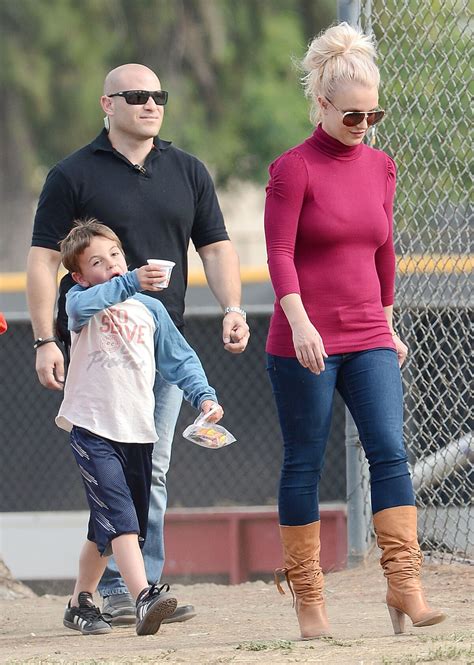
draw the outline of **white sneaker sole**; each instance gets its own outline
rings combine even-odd
[[[110,633],[112,629],[109,626],[101,628],[98,628],[94,630],[84,631],[79,625],[64,619],[63,621],[63,625],[68,628],[81,632],[84,635],[94,635],[105,634]]]

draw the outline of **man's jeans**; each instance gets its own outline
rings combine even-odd
[[[374,513],[387,508],[403,505],[414,505],[414,495],[403,440],[403,398],[400,372],[396,353],[393,349],[380,348],[365,351],[329,356],[325,361],[325,369],[319,376],[301,366],[296,358],[267,355],[267,368],[276,402],[284,443],[284,458],[280,481],[279,498],[280,524],[291,526],[304,525],[319,520],[319,502],[318,489],[330,427],[335,389],[339,392],[354,418],[370,468],[372,509]]]
[[[168,383],[157,373],[154,387],[155,397],[155,422],[159,440],[154,446],[152,462],[152,478],[147,536],[143,549],[143,553],[148,582],[152,583],[160,580],[164,564],[165,557],[163,531],[167,500],[166,475],[169,468],[173,436],[183,397],[182,392],[177,386]],[[126,593],[128,590],[118,571],[115,561],[112,556],[99,584],[98,591],[103,596]]]

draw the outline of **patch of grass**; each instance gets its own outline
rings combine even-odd
[[[471,657],[474,657],[474,648],[472,647],[468,649],[466,648],[460,648],[452,645],[445,647],[439,647],[435,650],[428,653],[428,657],[430,657],[432,661],[435,660],[445,661],[450,660],[459,660],[459,658],[469,658],[472,663]],[[430,662],[429,660],[425,660],[425,662]]]
[[[447,646],[441,646],[433,650],[427,651],[429,652],[416,655],[407,655],[400,658],[383,657],[382,661],[382,665],[417,665],[420,663],[426,663],[439,661],[445,663],[449,661],[460,661],[462,658],[463,663],[474,663],[474,647],[468,649],[451,645]]]
[[[437,641],[452,642],[456,642],[471,641],[473,638],[473,634],[466,632],[456,632],[449,634],[442,634],[430,636],[431,635],[416,635],[417,639],[422,642],[433,642]]]
[[[289,650],[293,649],[293,644],[291,641],[283,640],[275,640],[277,641],[265,642],[255,642],[241,643],[235,647],[237,649],[251,651],[276,650],[280,649]]]

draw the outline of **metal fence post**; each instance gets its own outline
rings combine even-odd
[[[337,14],[339,22],[345,21],[351,25],[355,27],[359,25],[360,9],[360,0],[338,0],[337,7]]]

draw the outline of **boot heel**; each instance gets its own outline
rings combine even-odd
[[[387,607],[389,612],[393,628],[395,634],[400,634],[404,633],[405,627],[405,614],[401,611],[393,607],[388,605]]]

